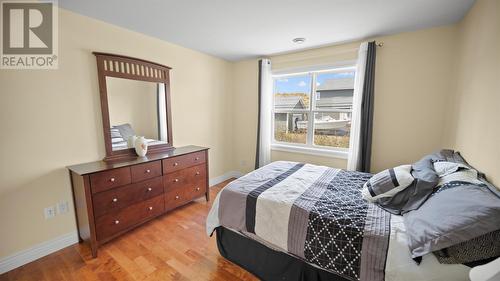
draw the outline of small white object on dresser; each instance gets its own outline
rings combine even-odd
[[[138,136],[135,142],[135,150],[138,156],[142,157],[146,155],[148,147],[148,144],[144,136]]]

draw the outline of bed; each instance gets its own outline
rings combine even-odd
[[[408,248],[405,227],[401,216],[391,214],[363,199],[361,195],[361,187],[373,175],[365,173],[347,171],[308,164],[283,161],[278,161],[254,171],[230,183],[218,195],[207,218],[207,235],[216,233],[218,247],[221,255],[248,270],[263,280],[368,280],[372,281],[407,280],[468,280],[469,267],[461,264],[440,264],[432,254],[424,255],[419,265],[412,259]]]
[[[126,123],[125,124],[117,125],[111,127],[110,132],[112,148],[113,151],[120,150],[129,149],[135,146],[129,142],[129,138],[136,135],[135,131],[130,124]],[[159,140],[146,138],[146,143],[147,141],[149,147],[150,146],[161,144],[163,144],[166,142]]]

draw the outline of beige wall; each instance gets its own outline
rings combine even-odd
[[[158,83],[125,79],[112,77],[107,77],[107,90],[110,124],[112,126],[126,124],[130,124],[137,136],[144,136],[149,139],[159,139],[158,132],[157,89]]]
[[[373,138],[372,149],[372,171],[375,172],[401,164],[413,163],[426,154],[442,148],[445,124],[445,113],[455,77],[454,72],[455,49],[457,30],[455,25],[384,37],[376,39],[384,42],[384,47],[377,49]]]
[[[494,0],[479,0],[473,7],[469,13],[459,25],[460,35],[457,43],[458,51],[457,59],[458,63],[458,70],[452,106],[450,110],[446,138],[447,145],[460,151],[471,165],[484,172],[487,176],[496,186],[500,186],[500,99],[500,1]]]
[[[238,62],[233,64],[233,85],[232,89],[233,125],[233,134],[232,138],[233,144],[233,164],[236,169],[245,173],[254,169],[255,165],[256,142],[257,126],[258,104],[258,73],[257,69],[258,65],[257,60],[249,60]]]
[[[78,163],[98,160],[104,158],[104,149],[95,58],[91,51],[101,51],[128,55],[158,62],[172,67],[171,82],[174,144],[178,146],[192,144],[210,147],[210,177],[216,177],[232,169],[232,145],[231,104],[231,64],[223,60],[66,11],[60,9],[59,26],[59,69],[50,71],[0,70],[0,129],[1,135],[0,156],[0,258],[30,247],[37,243],[48,240],[75,230],[75,222],[73,212],[47,220],[43,218],[43,209],[62,200],[72,202],[69,178],[65,166]]]
[[[377,171],[400,164],[413,162],[425,154],[442,147],[445,114],[443,112],[453,85],[454,46],[457,33],[456,25],[436,28],[382,37],[374,39],[385,42],[384,48],[377,48],[377,56],[372,165],[372,171]],[[235,63],[233,96],[235,119],[233,130],[235,135],[234,143],[235,163],[247,162],[253,165],[255,157],[255,149],[257,110],[257,59]],[[360,42],[327,47],[271,57],[274,71],[279,70],[349,61],[357,59],[357,49]],[[346,168],[346,160],[285,152],[273,151],[271,160],[289,160],[306,161],[341,168]],[[246,172],[252,167],[239,167],[241,171]]]

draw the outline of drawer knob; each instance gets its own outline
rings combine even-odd
[[[196,175],[200,175],[200,172],[198,171],[197,170]]]
[[[151,205],[148,209],[151,211],[152,209],[153,211],[153,207]]]
[[[195,158],[196,162],[197,161],[201,159],[198,157]]]
[[[148,193],[150,191],[152,191],[152,189],[153,188],[149,187],[147,189]]]
[[[119,220],[114,220],[116,221],[113,223],[118,224],[121,222]]]
[[[150,173],[151,171],[152,170],[148,169],[147,168],[146,173]]]
[[[175,197],[175,199],[179,199],[180,198],[177,194]]]
[[[113,177],[114,178],[110,178],[110,182],[115,182],[115,178]]]
[[[178,166],[178,163],[176,162],[172,165],[174,166]]]
[[[196,187],[196,190],[199,191],[201,189],[198,187]]]
[[[117,202],[119,200],[117,198],[113,198],[112,201],[113,202]]]
[[[175,178],[177,179],[174,179],[174,182],[179,182],[179,179]]]

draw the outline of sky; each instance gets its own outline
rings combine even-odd
[[[286,77],[280,77],[275,80],[275,93],[310,93],[312,76],[310,73],[305,75]],[[316,78],[317,86],[321,85],[325,80],[330,79],[336,79],[343,78],[354,77],[354,72],[346,72],[344,73],[319,73]]]

